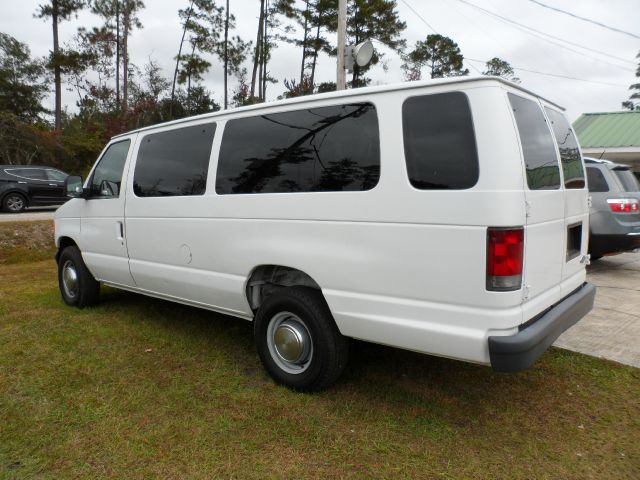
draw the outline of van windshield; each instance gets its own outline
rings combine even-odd
[[[640,185],[638,181],[630,170],[625,168],[614,168],[613,172],[622,186],[625,192],[640,192]]]

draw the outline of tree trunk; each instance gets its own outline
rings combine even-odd
[[[320,13],[318,13],[318,23],[316,33],[316,38],[314,46],[314,53],[313,57],[312,64],[310,79],[310,84],[313,88],[314,83],[315,73],[317,61],[319,47],[320,35],[321,31],[320,20]]]
[[[117,0],[115,6],[116,4],[116,14],[115,12],[116,20],[116,69],[115,78],[116,98],[116,102],[119,107],[120,103],[120,75],[119,71],[120,67],[120,12],[119,10],[120,2],[121,1]]]
[[[260,59],[262,43],[263,24],[264,18],[264,6],[265,0],[260,0],[261,4],[260,9],[259,26],[257,34],[256,42],[256,46],[254,54],[254,60],[251,83],[251,98],[255,97],[256,76]]]
[[[228,107],[228,43],[229,21],[229,0],[226,0],[225,22],[224,45],[224,109],[226,110]]]
[[[128,0],[125,1],[125,6],[123,26],[122,52],[123,56],[123,90],[122,107],[124,112],[126,112],[128,108],[128,65],[129,61],[128,50],[128,39],[131,16],[131,7]]]
[[[58,133],[61,129],[61,69],[58,56],[59,52],[58,21],[58,0],[52,0],[52,16],[53,38],[53,50],[54,72],[55,94],[55,129]],[[56,157],[58,156],[58,152],[56,152]]]
[[[173,118],[172,114],[173,112],[173,105],[175,97],[175,89],[181,56],[181,54],[187,29],[187,26],[191,16],[193,9],[193,0],[190,2],[190,6],[184,26],[180,44],[178,54],[176,60],[176,66],[174,72],[171,94],[170,117]]]
[[[300,84],[302,87],[304,80],[304,75],[306,55],[307,44],[308,26],[309,4],[308,0],[305,1],[304,26],[304,32],[302,44],[302,57],[300,75]]]
[[[262,101],[266,101],[266,90],[267,74],[268,52],[269,47],[268,40],[268,20],[269,14],[268,10],[269,6],[269,0],[265,0],[264,24],[263,29],[263,40],[262,55],[261,76],[260,74],[261,82],[261,93],[260,97]]]

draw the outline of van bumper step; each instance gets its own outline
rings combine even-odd
[[[585,282],[582,286],[553,306],[533,322],[527,322],[521,330],[516,334],[508,336],[489,336],[488,341],[491,365],[494,371],[501,372],[515,372],[523,370],[532,365],[536,360],[563,332],[576,323],[593,308],[596,290],[595,285]]]

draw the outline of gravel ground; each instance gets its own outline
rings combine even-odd
[[[11,222],[30,221],[53,220],[55,211],[57,207],[50,207],[48,208],[39,208],[27,209],[24,213],[13,214],[2,212],[0,212],[0,222]]]

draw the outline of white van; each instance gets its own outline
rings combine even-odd
[[[67,188],[73,198],[56,212],[56,239],[60,289],[65,303],[82,308],[97,302],[100,283],[253,321],[256,346],[264,366],[276,381],[299,390],[320,390],[335,381],[346,366],[349,337],[491,366],[496,371],[517,371],[529,367],[560,334],[591,310],[596,289],[585,281],[589,213],[583,161],[572,129],[558,106],[514,84],[495,78],[459,78],[335,92],[207,114],[133,131],[111,139],[84,184],[79,177],[69,178]]]

